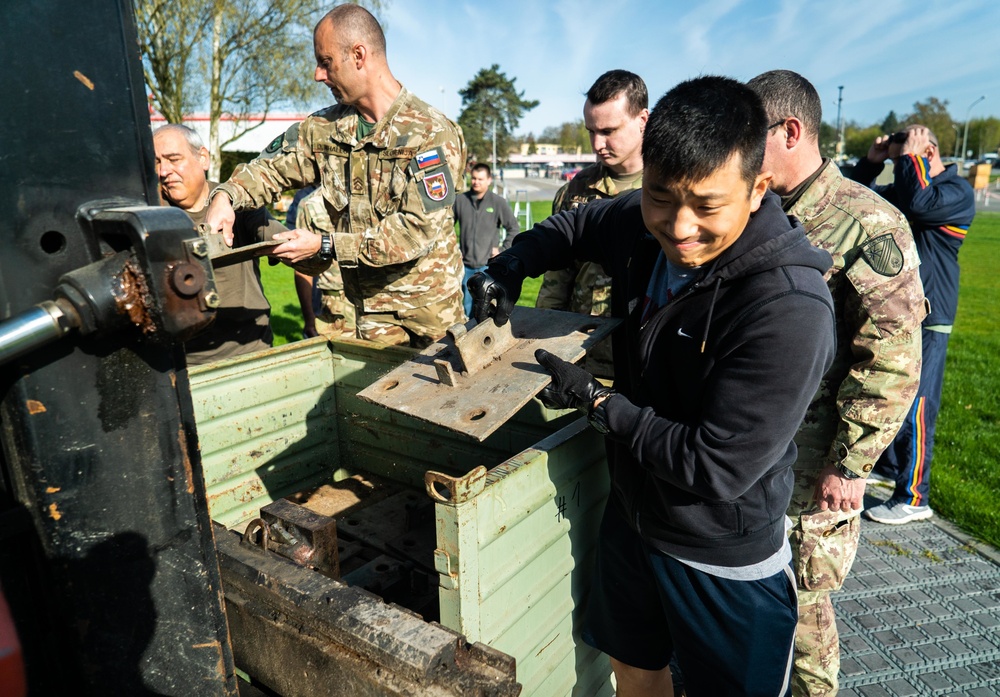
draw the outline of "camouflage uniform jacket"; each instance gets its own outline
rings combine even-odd
[[[333,232],[335,258],[340,265],[348,298],[367,312],[391,312],[427,306],[461,292],[462,262],[454,229],[452,207],[465,158],[465,143],[459,127],[403,87],[384,117],[362,141],[357,140],[358,112],[351,106],[335,105],[314,113],[276,138],[257,159],[236,169],[229,181],[218,188],[230,196],[236,210],[275,201],[282,191],[320,182],[326,214],[313,216],[313,229]]]
[[[820,174],[786,212],[800,219],[812,244],[830,253],[835,263],[826,276],[837,313],[837,353],[833,364],[825,375],[794,440],[799,447],[798,467],[807,466],[819,469],[833,461],[862,476],[867,476],[880,454],[892,441],[915,398],[920,372],[921,350],[920,324],[926,313],[923,289],[918,272],[919,259],[910,227],[901,213],[869,190],[843,177],[836,165],[826,160]]]
[[[599,264],[588,262],[574,262],[573,266],[567,269],[546,272],[536,300],[536,307],[570,311],[595,316],[610,316],[610,279]],[[553,202],[553,214],[572,209],[591,200],[599,198],[612,198],[625,191],[641,187],[642,178],[638,177],[628,189],[618,189],[618,183],[613,179],[611,171],[599,162],[583,169],[558,191]]]

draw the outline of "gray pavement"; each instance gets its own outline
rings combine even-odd
[[[516,178],[510,177],[503,182],[507,189],[507,199],[514,202],[516,192],[523,191],[529,201],[537,201],[542,200],[551,201],[557,191],[565,182],[557,179],[539,178]]]
[[[882,525],[863,519],[861,548],[843,590],[834,596],[841,642],[841,697],[897,697],[923,695],[997,696],[1000,692],[1000,554],[996,549],[977,542],[937,515],[932,519],[900,526]],[[866,506],[874,505],[891,493],[885,487],[869,485]]]

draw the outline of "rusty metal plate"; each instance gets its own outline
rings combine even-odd
[[[221,234],[213,233],[204,236],[208,245],[208,250],[213,268],[219,268],[239,263],[268,254],[271,250],[283,242],[279,240],[269,240],[233,248],[227,246]]]
[[[542,348],[568,361],[575,361],[584,356],[587,349],[610,333],[621,320],[543,309],[515,307],[510,323],[512,339],[507,341],[492,323],[472,328],[466,333],[453,330],[441,341],[429,347],[409,361],[391,371],[358,394],[362,399],[469,436],[481,442],[509,419],[550,381],[550,377],[534,360],[535,349]],[[484,345],[477,351],[473,351],[473,344],[478,339]],[[473,364],[468,370],[465,361]]]

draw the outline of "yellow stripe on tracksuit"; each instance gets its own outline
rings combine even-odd
[[[914,436],[915,446],[913,460],[910,464],[910,470],[907,485],[907,490],[911,496],[909,505],[917,505],[921,502],[917,488],[919,483],[922,479],[926,465],[926,430],[925,415],[926,397],[920,397],[914,412]]]

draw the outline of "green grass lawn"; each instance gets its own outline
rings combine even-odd
[[[1000,372],[996,366],[1000,350],[1000,335],[995,318],[1000,302],[1000,213],[979,213],[961,250],[962,269],[960,307],[954,332],[950,340],[941,411],[939,416],[933,464],[931,504],[938,513],[984,541],[1000,547],[1000,507],[996,493],[1000,490]],[[262,262],[262,273],[266,293],[272,305],[272,324],[276,345],[301,339],[301,316],[293,285],[291,269],[283,265],[272,267]],[[527,279],[518,305],[533,306],[541,279]],[[551,213],[551,203],[532,202],[533,217],[536,223]]]
[[[960,303],[954,331],[949,342],[941,410],[938,417],[931,486],[931,505],[940,514],[980,538],[1000,547],[1000,506],[997,499],[1000,483],[1000,373],[997,369],[1000,343],[996,320],[1000,286],[997,266],[1000,261],[1000,213],[979,213],[960,252],[961,270]]]

